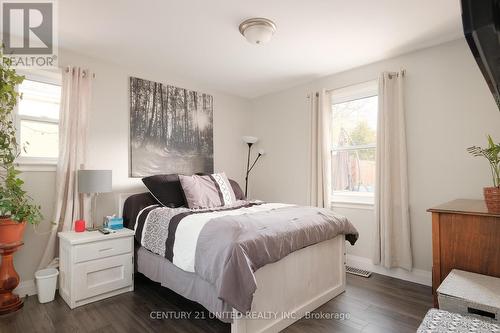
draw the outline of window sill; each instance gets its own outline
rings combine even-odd
[[[372,194],[356,192],[347,192],[337,191],[332,194],[331,206],[334,208],[343,208],[358,209],[373,210],[374,206],[374,195]]]
[[[46,160],[44,161],[40,161],[26,160],[22,159],[16,161],[16,170],[18,170],[22,172],[55,172],[57,169],[57,161]]]
[[[342,201],[332,201],[331,203],[331,207],[334,208],[339,208],[356,209],[369,210],[373,210],[374,208],[374,203],[362,202]]]

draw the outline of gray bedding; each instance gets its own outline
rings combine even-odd
[[[254,292],[257,287],[254,275],[255,271],[267,264],[275,262],[293,252],[308,246],[332,239],[338,235],[343,234],[354,243],[357,238],[357,231],[345,217],[335,214],[329,210],[307,207],[291,206],[263,212],[233,216],[226,216],[214,219],[207,223],[200,234],[196,250],[195,272],[215,285],[219,297],[241,312],[245,312],[250,310]]]
[[[262,266],[279,260],[289,254],[302,248],[331,239],[341,234],[346,235],[346,239],[352,244],[357,240],[358,234],[355,228],[345,217],[338,215],[327,209],[277,204],[253,203],[244,202],[237,206],[216,211],[188,211],[180,208],[175,215],[167,208],[151,208],[146,214],[143,225],[136,226],[136,237],[144,247],[164,257],[183,270],[194,274],[214,287],[217,297],[223,301],[224,306],[232,307],[242,312],[250,311],[254,292],[257,288],[254,272]],[[159,218],[163,214],[165,218]],[[147,234],[152,233],[153,237]]]

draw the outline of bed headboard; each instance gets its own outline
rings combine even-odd
[[[129,193],[118,193],[117,200],[117,209],[118,209],[116,213],[117,216],[122,217],[123,213],[123,210],[126,199],[128,199],[130,196],[142,193],[143,192],[131,192]]]
[[[155,199],[148,191],[144,193],[121,193],[119,196],[119,202],[120,216],[122,216],[123,220],[124,227],[128,228],[133,229],[135,224],[136,218],[140,211],[147,207],[154,205],[160,205]]]

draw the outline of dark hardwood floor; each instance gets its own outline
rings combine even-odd
[[[39,304],[35,295],[26,299],[24,308],[16,313],[0,316],[0,332],[10,333],[47,332],[219,332],[230,332],[230,326],[215,319],[152,319],[150,313],[154,311],[173,311],[169,314],[177,315],[183,311],[204,311],[202,307],[158,285],[140,275],[136,277],[135,291],[84,306],[71,310],[59,296],[51,303]],[[375,274],[370,279],[348,275],[346,292],[327,303],[314,312],[318,314],[329,315],[342,312],[349,319],[302,319],[286,329],[286,333],[319,332],[414,332],[427,311],[432,305],[431,288],[424,286]]]

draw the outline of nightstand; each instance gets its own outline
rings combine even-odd
[[[77,232],[58,232],[60,247],[59,255],[60,259],[59,266],[60,273],[59,278],[59,293],[71,309],[79,306],[110,297],[115,295],[133,290],[134,256],[134,231],[124,228],[106,236],[98,231],[75,233]]]

